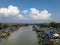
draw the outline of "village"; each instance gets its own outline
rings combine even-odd
[[[34,30],[37,34],[38,40],[38,44],[41,45],[60,45],[60,28],[53,27],[49,27],[43,26],[41,28],[41,24],[40,26],[38,25],[33,25],[33,32]]]
[[[0,24],[0,41],[7,40],[9,38],[10,34],[16,31],[21,27],[32,26],[32,31],[35,31],[37,35],[38,41],[38,45],[60,45],[60,26],[57,22],[57,25],[55,22],[51,22],[50,24],[49,22],[49,25],[44,23],[42,24]]]
[[[9,37],[12,32],[17,31],[20,27],[25,26],[27,25],[25,24],[0,24],[0,41],[2,41],[4,39],[10,38]]]

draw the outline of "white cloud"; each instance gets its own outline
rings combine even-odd
[[[33,21],[33,20],[49,20],[50,19],[51,13],[48,12],[47,10],[39,11],[38,9],[35,8],[31,8],[29,10],[23,10],[23,11],[20,11],[17,6],[9,5],[7,8],[0,8],[0,21],[4,21],[7,22],[8,21],[8,22],[11,21],[12,22],[12,21],[15,22],[17,21],[20,22],[21,19],[23,23],[23,21],[27,21],[28,22],[29,20],[32,20]],[[27,16],[27,18],[23,16]],[[27,15],[28,15],[28,16]]]
[[[4,16],[6,16],[13,15],[13,16],[18,14],[20,12],[18,8],[18,7],[10,5],[10,6],[7,7],[9,8],[0,8],[0,14]]]
[[[24,18],[20,13],[20,9],[19,11],[18,7],[11,5],[6,8],[0,8],[0,18],[2,18],[9,17],[7,19],[9,18],[16,19],[14,18],[19,19],[17,18],[21,19]]]
[[[33,15],[37,15],[39,12],[40,11],[35,8],[30,8],[31,14]]]
[[[47,11],[48,10],[39,11],[39,10],[35,8],[31,8],[30,11],[30,17],[35,20],[49,20],[51,15],[52,14]]]
[[[28,14],[31,17],[29,19],[31,19],[31,20],[51,20],[51,17],[50,17],[51,16],[51,13],[48,12],[47,10],[40,11],[38,9],[35,8],[30,8],[30,10],[25,10],[23,11],[24,14]],[[29,13],[29,14],[28,13]]]
[[[29,11],[30,10],[23,10],[22,13],[27,14]]]

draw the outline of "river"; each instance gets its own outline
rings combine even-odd
[[[38,43],[37,34],[33,31],[32,30],[32,26],[25,26],[27,27],[22,27],[20,28],[16,31],[10,34],[9,38],[5,41],[1,42],[0,41],[0,45],[38,45]]]

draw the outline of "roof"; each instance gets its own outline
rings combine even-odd
[[[54,37],[59,37],[60,35],[58,34],[53,34]]]
[[[0,32],[4,32],[4,30],[0,30]]]

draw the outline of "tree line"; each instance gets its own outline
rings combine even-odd
[[[43,27],[51,27],[56,28],[60,28],[60,23],[53,22],[49,22],[51,23],[47,23],[37,24],[36,25]]]

